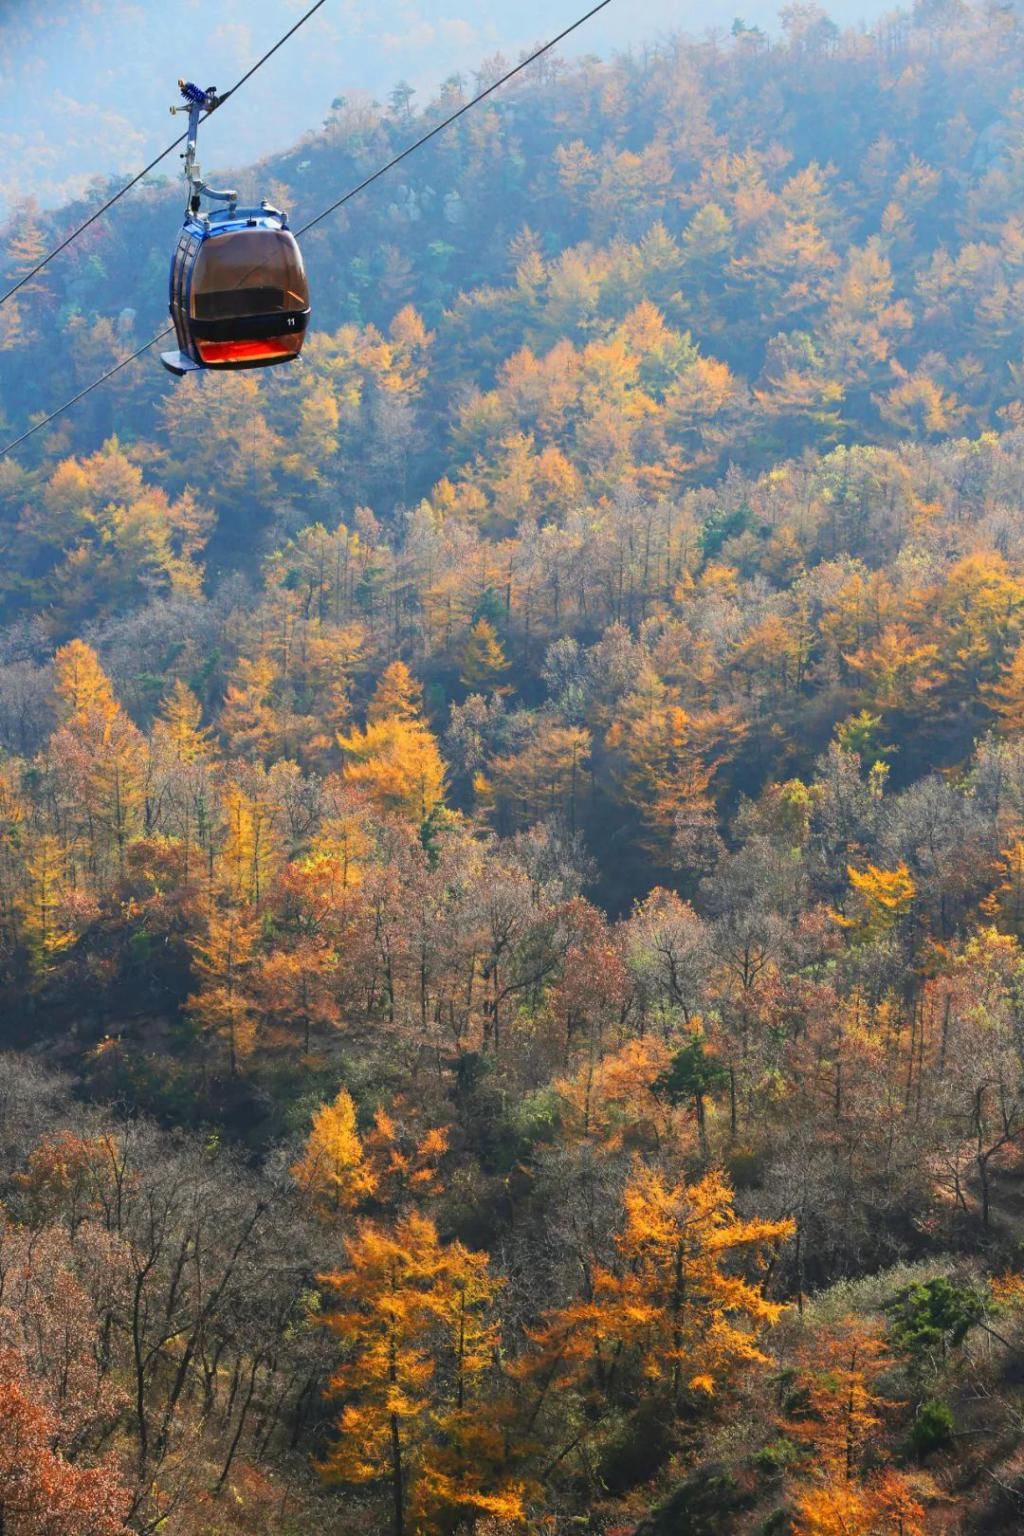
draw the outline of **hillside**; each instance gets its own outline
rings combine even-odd
[[[1018,1530],[1024,1501],[1024,1186],[1024,417],[1024,94],[1015,14],[948,4],[843,33],[811,6],[787,10],[781,41],[739,23],[726,41],[674,39],[625,59],[543,65],[305,240],[316,322],[299,366],[173,384],[147,356],[0,465],[0,1401],[0,1512],[17,1536],[344,1532],[346,1536],[978,1536]],[[180,190],[155,185],[119,207],[1,313],[0,409],[12,434],[158,329]],[[444,113],[469,85],[454,82],[424,111],[341,104],[324,130],[240,178],[305,220]],[[22,271],[86,205],[8,231],[6,267]]]
[[[98,177],[122,175],[147,162],[168,142],[166,109],[179,73],[225,87],[237,80],[314,1],[308,0],[189,0],[174,6],[162,0],[109,0],[84,6],[80,0],[35,0],[31,6],[10,3],[0,9],[0,154],[11,175],[0,179],[0,218],[27,193],[45,207],[58,207]],[[470,76],[482,60],[500,53],[512,60],[569,24],[578,13],[566,1],[522,0],[515,8],[485,0],[464,8],[436,0],[379,0],[370,8],[329,0],[294,47],[282,50],[261,73],[257,94],[209,126],[209,162],[240,165],[277,150],[320,122],[338,97],[387,102],[398,85],[411,85],[425,101],[442,81],[458,72]],[[726,0],[646,0],[641,20],[626,6],[613,4],[562,47],[563,58],[639,50],[672,30],[728,32],[736,11]],[[831,13],[840,24],[871,22],[885,10],[879,0],[840,0]],[[777,34],[780,20],[772,0],[753,0],[742,9],[745,22]]]

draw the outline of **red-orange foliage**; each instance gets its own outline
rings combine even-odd
[[[9,1536],[128,1536],[127,1515],[131,1497],[119,1480],[110,1459],[91,1469],[69,1462],[55,1445],[58,1417],[35,1397],[19,1356],[13,1350],[0,1351],[0,1522]]]

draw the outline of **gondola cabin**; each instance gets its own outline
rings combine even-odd
[[[179,349],[161,355],[165,367],[179,376],[196,370],[265,367],[291,361],[300,354],[310,314],[309,291],[301,253],[284,214],[264,203],[257,209],[228,208],[187,214],[172,260],[170,275],[170,307]]]

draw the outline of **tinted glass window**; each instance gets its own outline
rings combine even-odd
[[[196,319],[219,320],[304,310],[308,304],[308,289],[300,251],[292,235],[288,232],[254,229],[213,237],[203,243],[193,278],[191,301],[192,313]]]

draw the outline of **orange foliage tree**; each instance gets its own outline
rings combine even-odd
[[[506,1462],[502,1437],[485,1407],[487,1378],[491,1375],[498,1339],[489,1315],[498,1284],[489,1274],[486,1255],[472,1253],[458,1243],[443,1245],[431,1220],[413,1212],[401,1217],[391,1230],[364,1219],[346,1242],[347,1268],[320,1278],[337,1303],[324,1319],[342,1346],[343,1358],[331,1381],[331,1392],[345,1399],[337,1424],[339,1437],[321,1469],[329,1480],[355,1484],[387,1483],[390,1487],[392,1536],[411,1536],[412,1531],[442,1532],[448,1523],[476,1514],[518,1515],[522,1503]]]
[[[811,1331],[802,1343],[792,1399],[794,1407],[783,1425],[787,1436],[806,1449],[807,1459],[798,1470],[793,1529],[800,1536],[848,1536],[849,1532],[872,1536],[923,1536],[923,1508],[915,1499],[905,1478],[892,1468],[873,1468],[886,1418],[900,1406],[881,1393],[880,1379],[892,1364],[881,1328],[872,1320],[850,1315]]]
[[[765,1296],[762,1285],[735,1272],[735,1261],[789,1239],[795,1228],[789,1220],[742,1220],[735,1212],[731,1187],[723,1174],[713,1171],[694,1184],[673,1183],[640,1161],[636,1163],[626,1189],[624,1223],[615,1241],[619,1261],[612,1269],[595,1264],[584,1296],[550,1313],[534,1337],[536,1351],[528,1367],[547,1384],[556,1380],[583,1393],[597,1408],[631,1367],[638,1381],[665,1393],[678,1411],[687,1400],[696,1405],[729,1389],[740,1366],[768,1363],[758,1343],[758,1332],[777,1321],[783,1309]]]
[[[18,1353],[5,1349],[0,1355],[0,1527],[11,1536],[129,1536],[128,1515],[131,1494],[120,1483],[111,1459],[91,1469],[67,1459],[59,1447],[58,1416],[36,1397]]]

